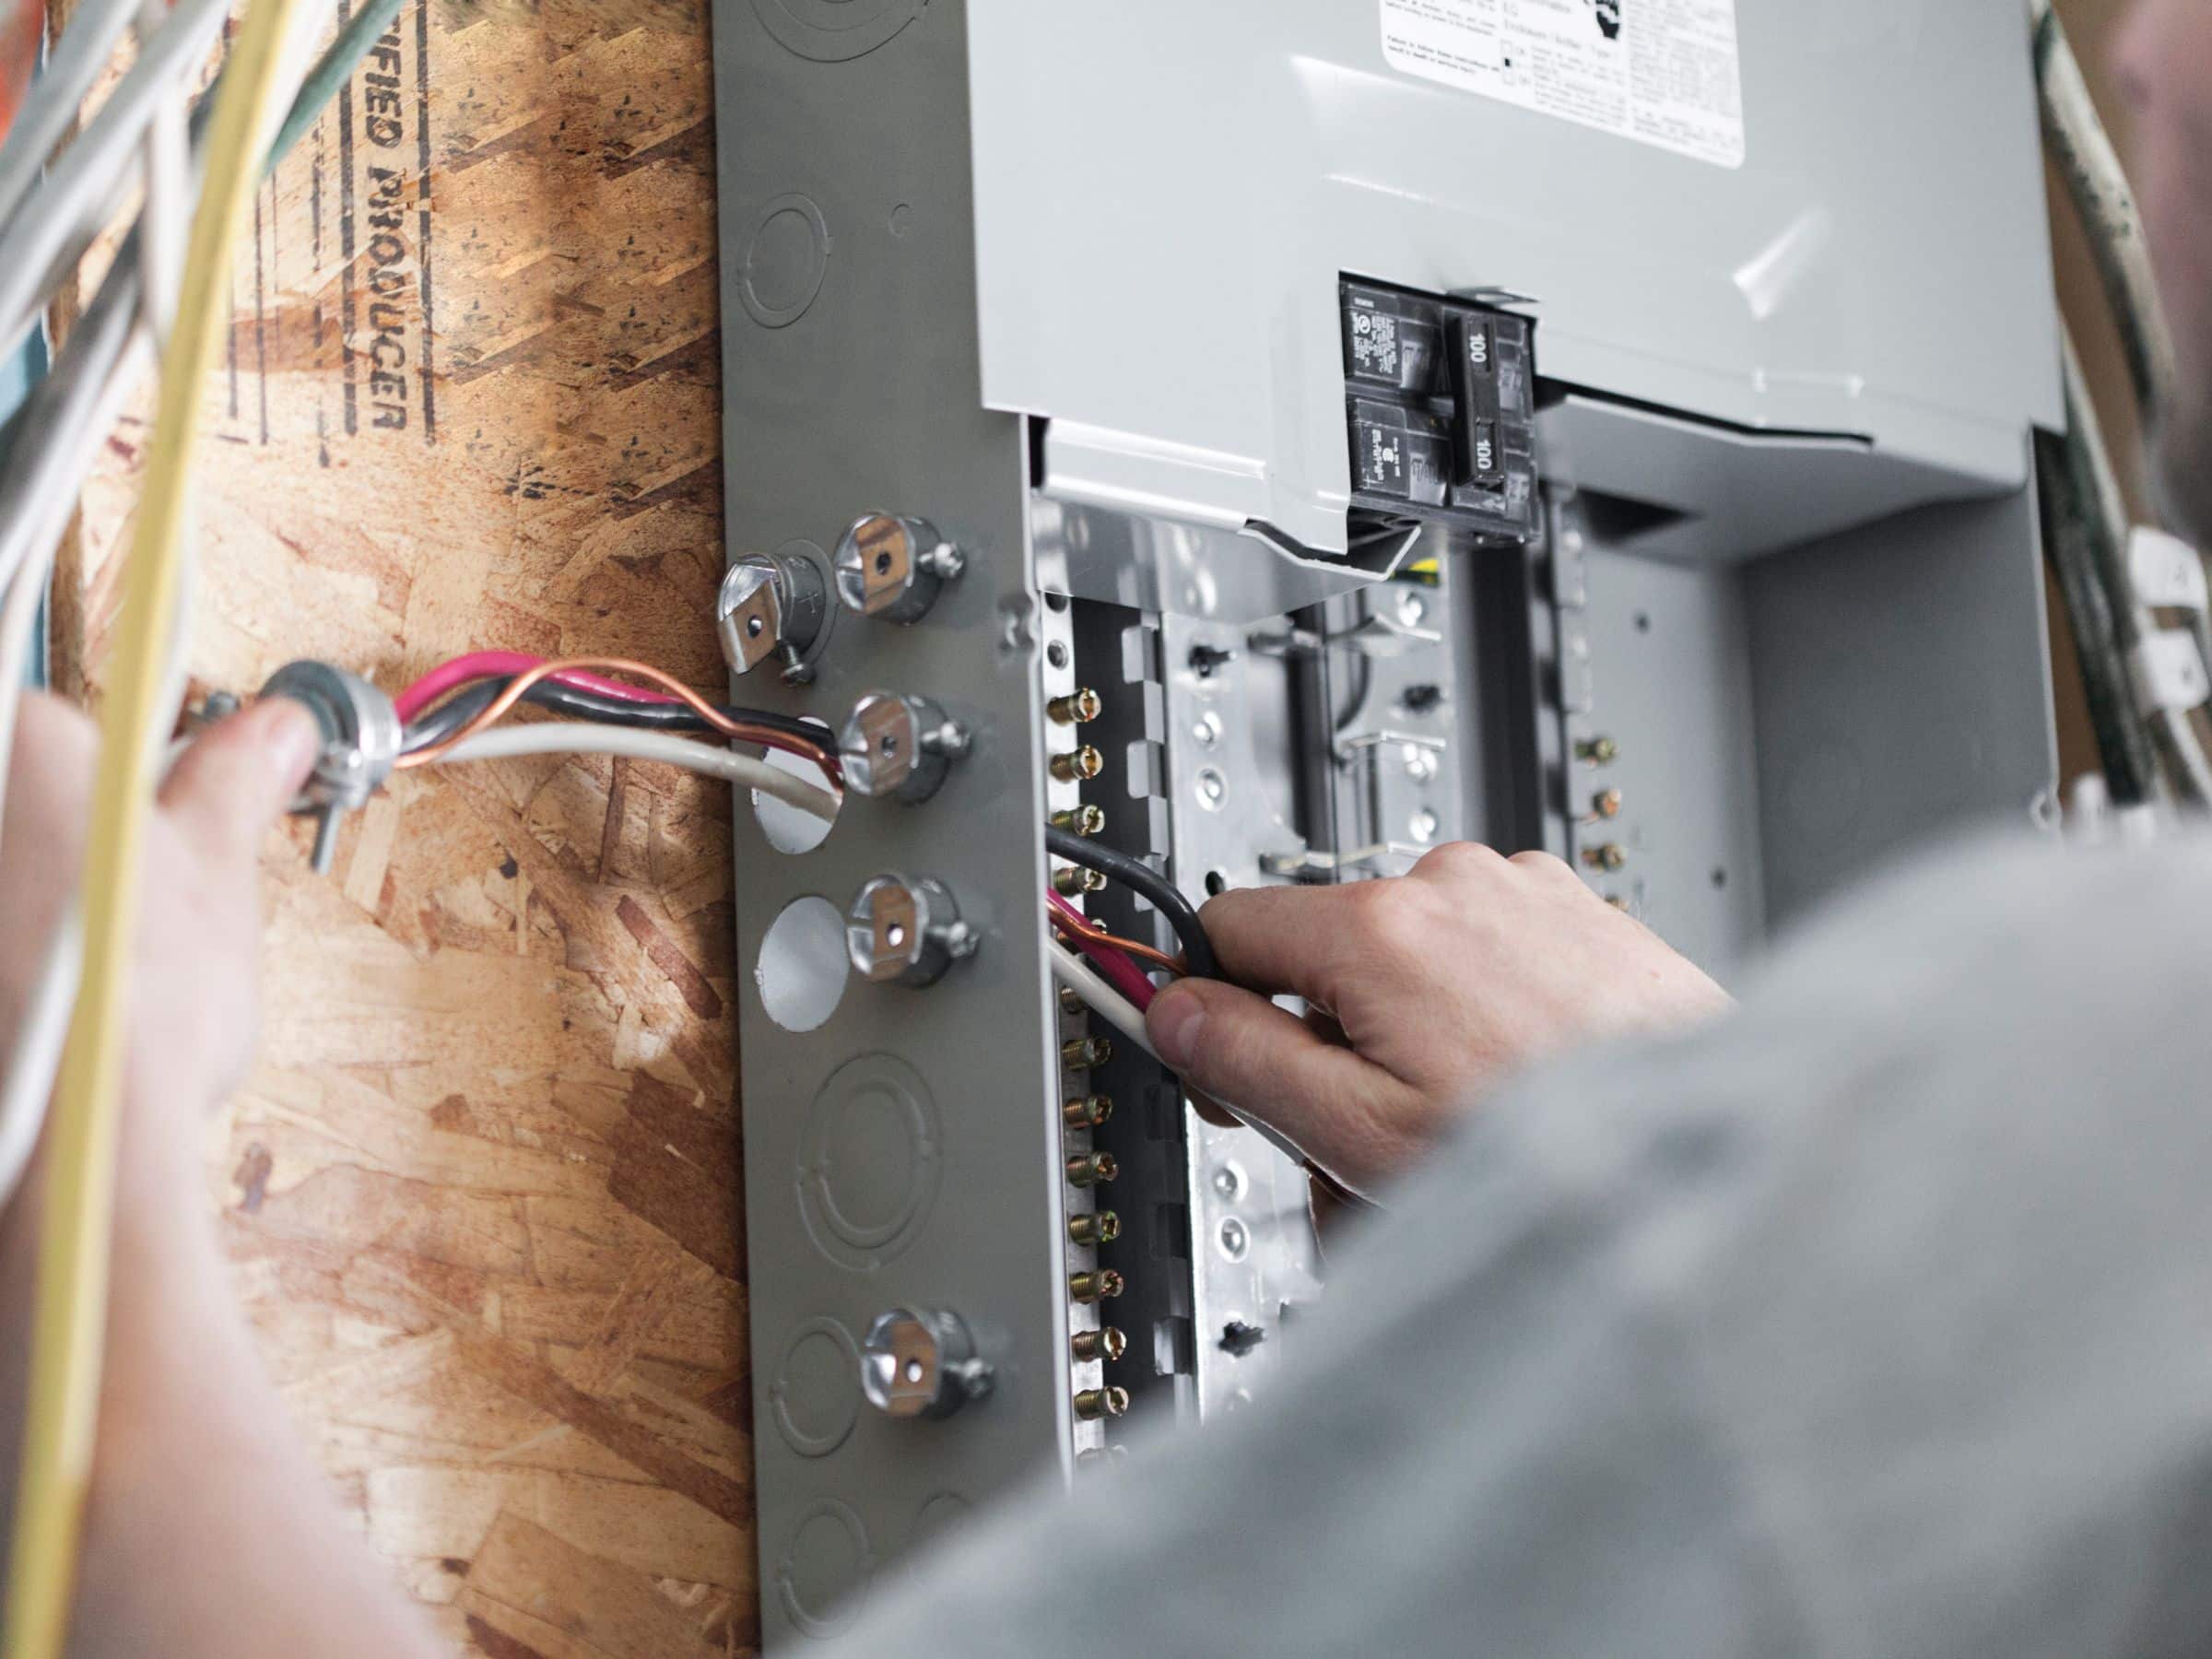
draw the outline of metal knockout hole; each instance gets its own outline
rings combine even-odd
[[[763,938],[753,975],[766,1010],[775,1024],[787,1030],[802,1033],[818,1029],[835,1013],[844,992],[849,971],[843,913],[826,898],[811,896],[794,900],[772,923]]]
[[[749,793],[754,815],[766,840],[777,852],[792,854],[810,853],[824,843],[835,825],[835,818],[824,818],[755,790]],[[768,750],[764,757],[766,763],[829,793],[841,804],[841,796],[816,763],[782,750]],[[825,728],[824,740],[834,743]]]

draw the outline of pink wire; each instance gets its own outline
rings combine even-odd
[[[1077,948],[1099,968],[1103,977],[1141,1012],[1147,1010],[1157,989],[1133,959],[1122,952],[1077,936],[1072,940]],[[1085,917],[1057,893],[1048,889],[1044,895],[1054,911],[1076,922],[1093,926]]]
[[[483,678],[512,677],[537,665],[546,659],[518,653],[482,651],[465,654],[436,667],[396,695],[394,705],[402,723],[410,723],[426,709],[457,686]],[[669,704],[679,701],[669,695],[582,670],[566,670],[550,677],[572,688],[638,703]]]

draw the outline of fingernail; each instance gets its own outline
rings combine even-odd
[[[1148,1023],[1151,1036],[1163,1062],[1172,1068],[1183,1069],[1194,1059],[1206,1014],[1196,995],[1164,993],[1155,1004]]]
[[[304,776],[314,762],[322,743],[319,724],[305,706],[288,698],[270,699],[279,711],[264,717],[269,728],[265,734],[265,749],[272,771],[294,782]]]

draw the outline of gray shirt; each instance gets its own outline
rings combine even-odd
[[[1043,1491],[1009,1500],[909,1575],[879,1584],[846,1653],[1284,1659],[1285,1654],[1743,1655],[2145,1656],[2212,1653],[2212,848],[2175,845],[2127,856],[1983,846],[1882,884],[1775,956],[1730,1019],[1686,1041],[1591,1055],[1528,1080],[1486,1109],[1334,1262],[1330,1294],[1297,1332],[1294,1376],[1268,1409],[1157,1440],[1079,1483],[1080,1507]]]

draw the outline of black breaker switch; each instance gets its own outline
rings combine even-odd
[[[1426,296],[1347,279],[1340,286],[1355,512],[1387,521],[1435,521],[1463,528],[1483,537],[1521,543],[1532,538],[1537,527],[1531,323],[1524,316],[1469,302]]]

